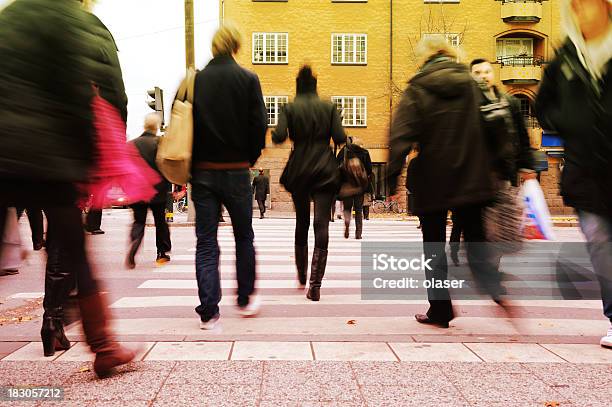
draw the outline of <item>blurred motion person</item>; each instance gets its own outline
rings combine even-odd
[[[264,173],[264,171],[261,167],[259,170],[259,175],[253,179],[252,188],[253,186],[253,192],[259,208],[260,214],[260,219],[263,219],[266,209],[265,205],[267,196],[270,192],[269,179]]]
[[[574,208],[577,212],[581,228],[587,240],[587,246],[594,269],[600,283],[604,315],[612,322],[612,190],[611,186],[612,172],[612,27],[611,19],[612,2],[605,0],[562,0],[562,27],[567,37],[554,59],[546,68],[536,101],[536,110],[540,123],[544,129],[557,131],[564,141],[565,162],[561,179],[561,193],[565,204]],[[612,325],[599,343],[606,347],[612,347]]]
[[[340,175],[337,163],[330,145],[330,139],[337,145],[347,142],[337,107],[330,102],[321,100],[317,93],[317,79],[314,75],[310,66],[302,66],[296,79],[296,96],[293,103],[286,104],[280,115],[277,128],[272,133],[272,139],[275,144],[283,143],[289,138],[293,143],[293,149],[280,179],[281,184],[291,193],[296,213],[295,244],[295,259],[299,284],[305,286],[307,277],[308,261],[308,232],[310,225],[310,201],[314,201],[314,228],[315,240],[307,298],[313,301],[319,301],[321,283],[325,273],[328,251],[330,211],[336,193],[340,184]]]

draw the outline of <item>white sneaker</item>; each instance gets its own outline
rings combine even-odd
[[[217,325],[219,321],[220,317],[218,314],[217,315],[213,317],[209,320],[205,322],[204,321],[200,321],[200,329],[207,330],[213,330]]]
[[[601,338],[600,343],[601,346],[603,347],[612,348],[612,325],[609,329],[608,327],[607,335]]]
[[[253,296],[250,300],[248,305],[247,305],[243,307],[239,307],[239,312],[242,317],[252,317],[257,315],[260,311],[261,303],[259,297]]]

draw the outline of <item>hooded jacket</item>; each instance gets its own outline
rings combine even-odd
[[[408,154],[416,143],[420,153],[411,162],[407,177],[407,187],[414,196],[413,212],[418,215],[474,204],[484,204],[492,199],[494,192],[490,157],[483,131],[479,109],[482,93],[466,67],[444,57],[437,57],[427,63],[409,82],[393,118],[390,133],[390,151],[389,174],[391,194],[395,193],[396,182]]]
[[[568,1],[564,3],[564,29],[569,35],[554,59],[545,70],[536,101],[536,112],[543,129],[556,131],[564,141],[565,163],[561,177],[561,193],[565,204],[576,209],[595,213],[605,216],[612,216],[612,113],[612,66],[610,58],[600,71],[602,76],[600,80],[592,68],[588,68],[588,61],[579,56],[583,45],[576,35],[577,28],[571,14],[571,9]]]

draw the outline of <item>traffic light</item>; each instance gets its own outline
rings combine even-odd
[[[164,120],[163,96],[163,91],[160,87],[155,87],[155,88],[147,91],[147,95],[153,100],[147,100],[147,103],[150,108],[156,111],[160,115],[161,119],[162,129],[165,125]]]

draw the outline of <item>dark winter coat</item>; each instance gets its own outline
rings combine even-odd
[[[578,59],[576,49],[572,42],[567,42],[558,52],[556,57],[545,70],[544,75],[536,101],[536,112],[541,125],[544,129],[556,131],[564,141],[565,153],[565,163],[561,178],[561,191],[565,204],[573,208],[612,217],[612,62],[608,62],[608,69],[602,80],[596,81],[589,75]]]
[[[396,184],[407,155],[417,142],[420,151],[418,156],[411,161],[407,179],[407,187],[414,196],[414,213],[418,215],[473,204],[483,204],[491,200],[494,194],[490,157],[482,128],[479,107],[481,92],[465,66],[444,58],[438,58],[429,62],[411,80],[394,115],[390,132],[390,150],[389,175],[391,194],[395,193]]]
[[[281,184],[290,192],[336,191],[340,184],[340,172],[330,144],[331,139],[336,144],[345,143],[346,137],[337,108],[330,102],[323,101],[314,93],[297,94],[293,103],[287,104],[281,112],[276,130],[272,134],[272,139],[275,144],[283,143],[288,137],[293,143],[293,149],[280,180]]]
[[[71,182],[84,180],[90,167],[92,154],[92,119],[91,105],[92,94],[91,81],[94,76],[93,62],[87,57],[95,53],[89,40],[90,23],[87,15],[75,0],[16,0],[0,13],[0,179],[18,179],[47,182]]]
[[[264,175],[259,175],[254,178],[252,183],[253,189],[255,195],[255,199],[259,201],[265,201],[267,196],[270,192],[269,182],[269,178]]]
[[[158,173],[162,180],[162,181],[155,186],[157,193],[151,200],[150,203],[156,204],[161,203],[165,203],[167,199],[171,184],[164,178],[157,165],[156,160],[157,152],[159,141],[159,137],[152,133],[145,131],[142,135],[130,142],[136,147],[142,157],[150,167]]]
[[[231,56],[220,56],[211,60],[204,70],[197,73],[195,81],[195,94],[193,110],[194,126],[193,162],[213,162],[217,163],[238,162],[249,162],[252,167],[261,154],[261,150],[265,147],[265,135],[267,131],[267,114],[259,80],[257,75],[239,66]]]
[[[485,107],[496,107],[495,112],[497,119],[490,123],[485,123],[486,135],[492,155],[492,167],[500,179],[510,181],[514,186],[518,186],[518,170],[533,170],[535,165],[529,137],[525,124],[525,120],[520,108],[520,100],[508,94],[504,94],[494,87],[495,98],[491,100],[488,92],[484,93],[481,105]],[[481,84],[485,89],[487,85]]]

